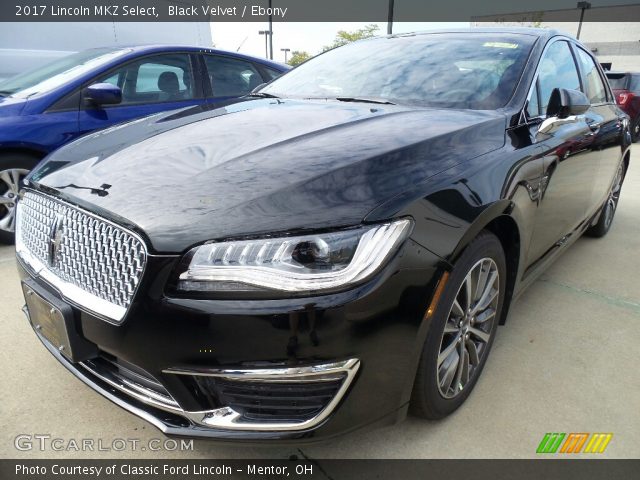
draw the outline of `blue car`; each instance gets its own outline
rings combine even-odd
[[[21,180],[48,153],[86,133],[154,113],[196,105],[215,105],[249,93],[256,87],[273,79],[290,68],[285,65],[236,53],[192,47],[160,46],[135,46],[91,49],[64,57],[39,69],[16,76],[0,83],[0,242],[13,243],[15,224],[15,201]]]

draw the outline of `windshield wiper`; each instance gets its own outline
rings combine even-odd
[[[394,105],[396,104],[384,98],[366,97],[336,97],[336,100],[344,102],[372,103],[377,104],[383,104]]]
[[[255,92],[247,95],[247,96],[251,97],[268,98],[281,98],[276,95],[264,92]]]

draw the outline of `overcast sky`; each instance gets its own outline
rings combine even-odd
[[[321,52],[323,46],[331,44],[338,30],[355,30],[364,27],[367,23],[329,22],[273,22],[273,34],[274,60],[284,62],[284,53],[279,49],[286,48],[306,51],[313,55]],[[234,51],[261,57],[265,57],[265,38],[258,31],[268,29],[268,23],[249,23],[245,22],[237,23],[220,22],[211,24],[212,36],[216,48]],[[468,27],[468,22],[433,23],[427,22],[398,22],[394,24],[393,33],[399,33],[426,30],[435,28]],[[376,23],[379,27],[379,34],[386,34],[387,23]]]

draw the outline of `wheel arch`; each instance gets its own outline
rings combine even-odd
[[[503,307],[499,321],[501,325],[505,324],[514,292],[521,260],[522,249],[520,228],[512,213],[514,205],[508,199],[497,202],[489,207],[471,224],[457,245],[450,258],[450,262],[454,263],[473,239],[477,237],[483,230],[489,231],[497,237],[501,244],[505,255],[507,270],[506,289]]]
[[[26,155],[32,156],[35,160],[42,160],[49,152],[32,147],[16,146],[2,146],[0,149],[0,157],[16,153]]]

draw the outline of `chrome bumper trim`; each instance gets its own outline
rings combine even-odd
[[[99,384],[92,378],[94,374],[90,374],[82,369],[78,368],[78,364],[74,364],[68,360],[51,344],[38,332],[34,330],[36,335],[51,355],[76,377],[93,390],[97,392],[112,402],[133,414],[147,421],[166,434],[186,434],[181,428],[168,425],[156,416],[124,400]],[[198,436],[207,436],[201,432],[196,431],[188,433]]]
[[[180,415],[183,411],[174,399],[157,393],[152,390],[116,375],[108,371],[99,371],[90,366],[87,362],[82,362],[78,364],[101,380],[113,387],[142,402],[151,406]]]
[[[184,411],[174,399],[167,399],[143,386],[131,383],[108,372],[96,371],[85,362],[79,363],[82,367],[98,378],[111,386],[145,404],[183,417],[196,425],[214,429],[240,431],[263,432],[301,431],[316,427],[330,415],[343,397],[356,374],[360,364],[359,359],[350,359],[345,361],[311,366],[282,369],[216,370],[186,370],[168,369],[163,372],[172,374],[217,376],[237,380],[260,382],[325,381],[343,379],[342,383],[337,393],[322,411],[310,419],[298,422],[250,422],[242,421],[242,414],[229,407],[200,411]]]
[[[359,359],[350,359],[345,361],[311,366],[281,369],[217,370],[189,370],[167,369],[164,373],[184,375],[197,375],[216,376],[236,380],[260,382],[325,381],[343,379],[341,386],[336,394],[323,410],[311,419],[298,422],[250,422],[242,421],[242,414],[229,407],[200,411],[185,411],[172,398],[168,399],[140,385],[134,384],[107,372],[97,371],[84,362],[79,364],[90,373],[111,386],[145,404],[183,417],[196,425],[213,429],[258,432],[275,432],[308,430],[319,425],[330,415],[346,393],[360,365]]]
[[[23,265],[27,266],[35,278],[39,278],[55,289],[63,299],[76,306],[90,313],[95,314],[105,321],[115,324],[120,324],[127,312],[126,308],[111,303],[85,291],[75,285],[65,281],[59,277],[36,258],[25,248],[18,242],[16,242],[16,255],[18,259],[23,262]]]
[[[269,383],[276,382],[295,382],[328,381],[342,379],[342,383],[338,391],[325,408],[315,416],[305,421],[293,422],[247,422],[242,420],[242,414],[229,407],[223,407],[215,410],[194,412],[184,412],[185,416],[198,425],[219,429],[262,432],[298,431],[311,429],[319,425],[328,418],[343,398],[354,378],[360,366],[360,361],[356,359],[349,359],[344,361],[302,367],[267,369],[231,369],[227,370],[207,369],[188,370],[178,369],[167,369],[162,373],[197,376],[214,376],[234,380]]]
[[[225,378],[230,380],[239,381],[258,381],[279,382],[302,381],[331,381],[340,379],[343,374],[354,367],[357,369],[358,359],[350,359],[346,361],[315,365],[298,367],[276,368],[236,369],[219,369],[197,368],[182,369],[176,368],[165,369],[162,373],[193,376],[209,376]]]
[[[340,362],[310,366],[283,369],[215,370],[199,370],[197,374],[187,370],[166,370],[166,373],[189,375],[207,375],[224,377],[236,380],[241,376],[243,380],[265,382],[335,380],[339,377],[344,379],[337,393],[322,411],[314,417],[305,421],[284,423],[272,423],[242,422],[241,414],[228,407],[204,411],[184,411],[173,398],[168,399],[138,384],[132,385],[120,378],[105,372],[98,372],[83,362],[76,364],[69,361],[34,328],[37,336],[50,353],[72,373],[91,388],[126,410],[148,421],[165,433],[183,433],[182,429],[169,426],[157,417],[115,395],[92,379],[95,378],[143,404],[180,416],[199,428],[191,433],[200,436],[207,436],[206,431],[233,431],[274,433],[281,432],[298,432],[311,429],[324,422],[335,409],[344,396],[352,382],[360,366],[359,359],[351,359]],[[28,319],[28,312],[25,305],[22,309]]]

